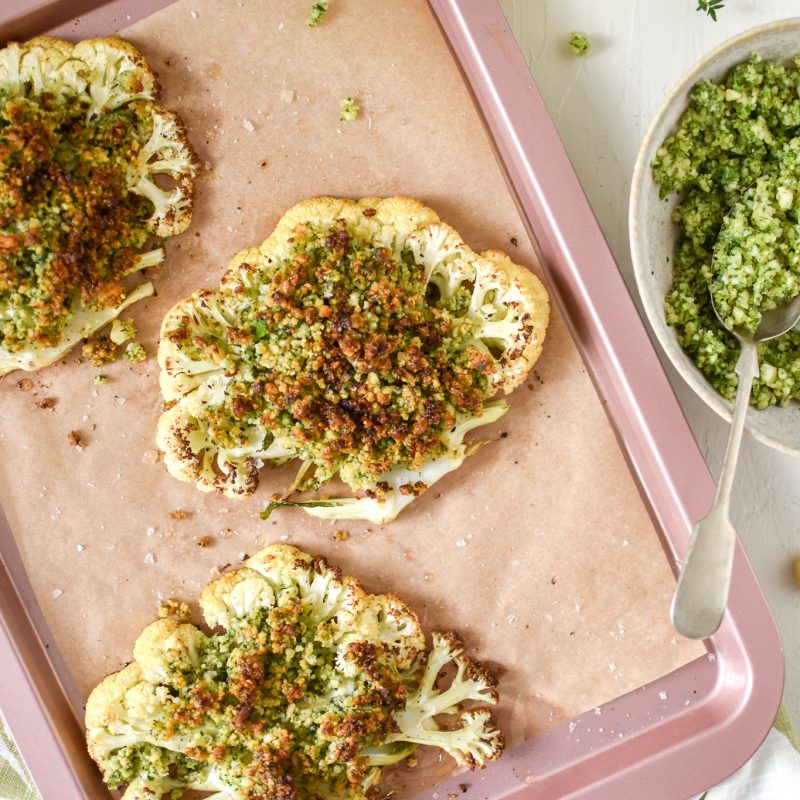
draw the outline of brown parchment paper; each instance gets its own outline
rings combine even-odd
[[[418,611],[427,627],[452,627],[464,633],[471,651],[502,668],[500,720],[513,744],[663,675],[704,652],[701,646],[675,637],[667,616],[674,579],[577,351],[554,308],[543,356],[526,384],[513,394],[511,412],[493,429],[509,435],[484,448],[387,526],[315,521],[297,510],[278,510],[267,523],[257,518],[270,493],[287,486],[290,472],[264,472],[258,496],[240,502],[202,493],[169,477],[161,463],[151,463],[160,402],[155,355],[160,318],[179,298],[204,285],[214,286],[234,252],[262,242],[286,207],[317,193],[350,196],[408,194],[426,201],[476,249],[501,248],[537,271],[536,259],[460,74],[424,1],[336,0],[320,28],[306,27],[310,0],[183,0],[125,31],[162,77],[164,105],[182,113],[206,170],[198,189],[194,221],[188,233],[167,243],[167,262],[154,276],[159,295],[131,309],[151,358],[139,366],[120,362],[102,370],[111,380],[96,388],[92,365],[78,362],[79,352],[32,377],[33,389],[18,388],[23,372],[0,380],[0,497],[46,617],[82,694],[129,659],[136,634],[154,617],[158,599],[173,593],[194,600],[213,570],[278,539],[324,555],[374,590],[399,592]],[[353,95],[364,109],[357,122],[339,122],[338,99]],[[70,445],[67,434],[75,429],[88,444],[83,450]],[[50,411],[36,405],[50,396],[58,401]],[[188,511],[186,520],[169,519],[176,508]],[[336,530],[348,530],[349,540],[334,540]]]

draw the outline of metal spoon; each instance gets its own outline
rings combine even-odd
[[[754,333],[728,327],[714,306],[714,310],[722,325],[736,337],[742,347],[735,369],[738,376],[738,383],[727,447],[721,470],[715,497],[709,514],[694,527],[671,607],[671,617],[674,627],[685,637],[698,639],[707,637],[714,633],[720,625],[728,598],[736,534],[729,516],[730,497],[753,380],[759,373],[757,344],[777,337],[789,331],[800,319],[800,294],[790,301],[774,309],[763,313],[760,324]]]

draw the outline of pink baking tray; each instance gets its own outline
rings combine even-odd
[[[428,0],[482,114],[522,216],[541,257],[551,292],[573,335],[673,567],[686,550],[692,522],[705,514],[712,500],[714,484],[519,49],[495,0]],[[731,774],[753,754],[772,725],[783,689],[783,656],[777,630],[741,547],[737,545],[728,613],[719,631],[707,643],[708,653],[667,676],[520,745],[489,768],[474,775],[456,777],[438,787],[432,797],[459,794],[466,780],[471,798],[606,800],[680,800],[702,791]],[[0,513],[0,706],[44,800],[109,797],[83,746],[82,702],[62,662],[29,585],[9,527]],[[0,42],[46,32],[74,38],[108,34],[158,10],[171,0],[4,0],[0,9]]]

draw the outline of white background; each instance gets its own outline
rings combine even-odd
[[[500,0],[581,181],[631,290],[635,292],[627,235],[627,206],[632,170],[639,144],[664,95],[697,60],[729,37],[763,23],[800,14],[800,0],[726,0],[716,22],[696,10],[695,0]],[[746,436],[735,485],[732,518],[782,633],[787,663],[785,705],[796,731],[800,731],[800,589],[793,583],[792,561],[800,555],[800,459],[775,452]],[[727,438],[727,425],[702,404],[670,368],[670,378],[713,473],[717,474]],[[566,44],[570,33],[575,30],[586,33],[593,47],[584,59],[575,58]]]

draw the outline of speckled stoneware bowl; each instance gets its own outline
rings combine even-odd
[[[726,419],[731,419],[731,405],[721,397],[680,347],[674,330],[665,323],[664,300],[671,283],[671,265],[677,229],[671,219],[671,213],[677,201],[675,196],[661,201],[650,167],[658,147],[674,129],[688,102],[688,92],[701,79],[721,80],[730,69],[756,52],[766,60],[786,60],[800,53],[800,18],[791,18],[759,27],[732,38],[706,56],[687,73],[664,99],[641,145],[634,168],[629,209],[629,230],[634,271],[643,305],[651,326],[661,345],[684,380],[712,409]],[[800,404],[794,402],[783,408],[773,407],[763,410],[749,409],[745,427],[752,436],[768,445],[791,454],[800,455]]]

